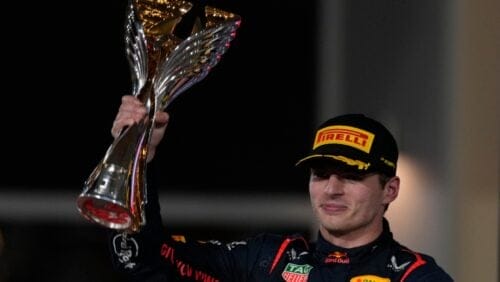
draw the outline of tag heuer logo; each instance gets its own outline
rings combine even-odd
[[[313,267],[312,266],[307,264],[303,265],[299,265],[291,263],[288,263],[285,268],[285,269],[282,274],[282,276],[286,282],[307,282],[309,273]]]

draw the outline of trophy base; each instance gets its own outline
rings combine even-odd
[[[90,220],[106,227],[113,229],[128,229],[132,224],[132,218],[128,210],[124,207],[118,204],[101,199],[88,196],[81,196],[78,200],[78,206],[81,214]]]

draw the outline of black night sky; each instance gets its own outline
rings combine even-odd
[[[313,126],[312,109],[314,69],[314,7],[305,5],[296,5],[291,2],[266,1],[264,5],[251,1],[208,1],[208,4],[241,15],[242,23],[236,37],[221,61],[205,79],[185,92],[170,105],[171,120],[166,137],[159,149],[157,157],[149,167],[159,185],[168,189],[200,189],[204,191],[239,191],[260,189],[282,191],[301,191],[305,189],[304,174],[293,165],[307,149]],[[67,2],[62,7],[52,3],[30,3],[29,7],[12,7],[11,10],[22,10],[26,28],[20,29],[18,20],[13,29],[5,29],[8,41],[4,41],[4,85],[11,85],[4,103],[4,175],[0,185],[16,189],[71,189],[78,193],[87,177],[103,156],[112,139],[109,132],[122,95],[130,93],[129,67],[125,55],[123,27],[126,1]]]

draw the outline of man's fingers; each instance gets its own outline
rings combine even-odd
[[[117,138],[120,134],[123,128],[129,126],[134,125],[132,124],[136,123],[135,119],[128,117],[130,118],[119,118],[117,117],[113,123],[112,130],[111,128],[111,133],[114,138]]]
[[[164,126],[168,123],[169,119],[169,114],[166,112],[157,112],[155,118],[155,120],[157,127],[162,127]]]

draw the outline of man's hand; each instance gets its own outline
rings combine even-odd
[[[147,109],[135,96],[129,95],[124,95],[121,100],[121,104],[112,126],[111,133],[114,138],[117,138],[125,127],[130,126],[141,121],[147,114]],[[163,138],[169,120],[169,116],[167,112],[157,112],[155,115],[155,120],[148,150],[148,154],[147,161],[150,162],[154,157],[157,147]]]

